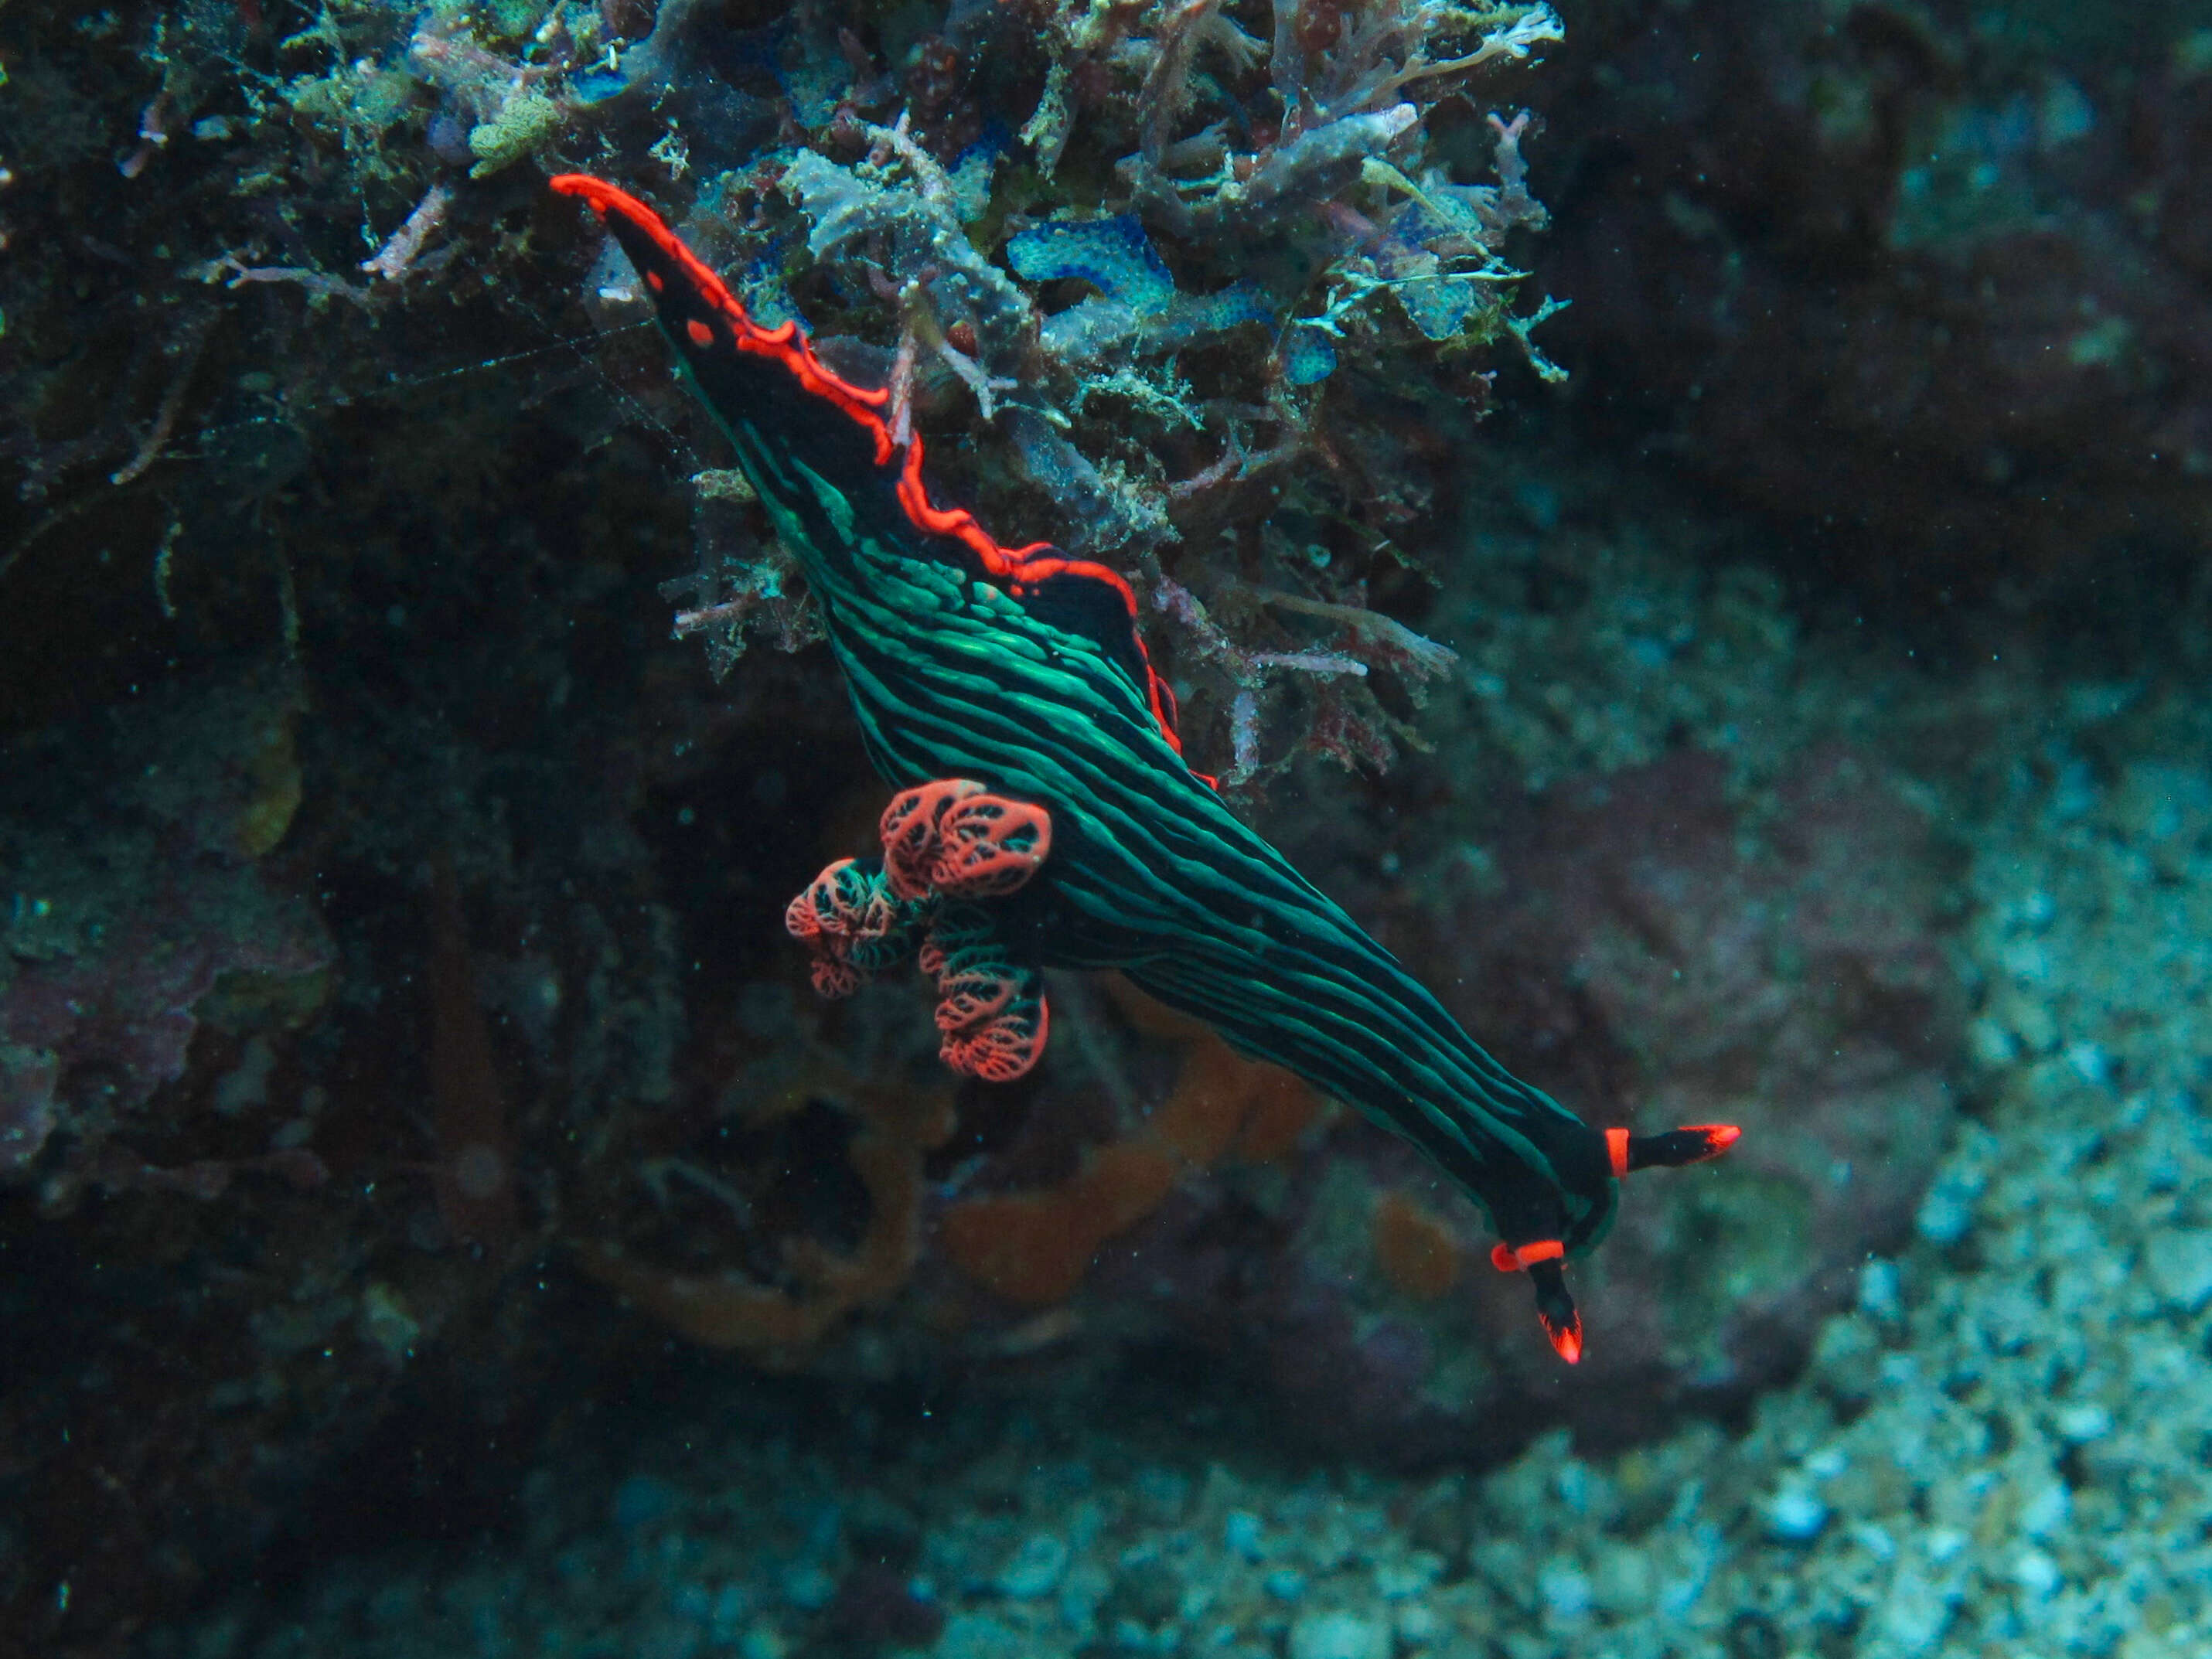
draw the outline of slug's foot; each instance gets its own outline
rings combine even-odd
[[[1528,1272],[1534,1291],[1539,1321],[1556,1352],[1569,1364],[1578,1363],[1583,1350],[1583,1323],[1564,1279],[1565,1243],[1558,1239],[1535,1239],[1516,1245],[1500,1243],[1492,1249],[1492,1264],[1503,1273]],[[1616,1181],[1636,1170],[1653,1167],[1677,1167],[1705,1161],[1725,1152],[1741,1136],[1741,1129],[1733,1125],[1698,1125],[1647,1136],[1634,1135],[1624,1128],[1607,1129],[1604,1134],[1612,1173]]]
[[[1050,1016],[1034,969],[1015,961],[978,901],[1004,896],[1024,885],[1050,854],[1051,819],[1044,808],[992,794],[973,780],[939,780],[899,793],[881,819],[882,861],[844,860],[830,865],[787,908],[786,929],[810,948],[813,987],[826,998],[847,997],[876,975],[913,955],[938,987],[940,1058],[953,1070],[990,1082],[1012,1082],[1032,1069],[1046,1044]]]

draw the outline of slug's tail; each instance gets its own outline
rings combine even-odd
[[[1569,1364],[1578,1363],[1583,1350],[1583,1323],[1564,1279],[1565,1243],[1556,1238],[1531,1240],[1517,1245],[1501,1243],[1492,1249],[1492,1262],[1500,1272],[1528,1272],[1534,1291],[1539,1321],[1556,1352]],[[1620,1127],[1604,1132],[1613,1177],[1618,1180],[1636,1170],[1655,1167],[1678,1167],[1709,1160],[1726,1152],[1741,1137],[1741,1128],[1732,1125],[1697,1125],[1651,1135],[1637,1135]]]
[[[1677,1167],[1707,1161],[1728,1151],[1741,1135],[1741,1128],[1733,1125],[1697,1125],[1651,1135],[1636,1135],[1620,1127],[1604,1132],[1616,1179],[1644,1168]]]

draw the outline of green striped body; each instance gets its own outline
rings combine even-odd
[[[658,299],[660,321],[695,388],[716,417],[817,598],[873,765],[896,787],[957,777],[1049,811],[1052,852],[1034,881],[989,908],[1012,956],[1042,966],[1120,969],[1162,1001],[1207,1020],[1242,1052],[1284,1066],[1414,1144],[1481,1204],[1507,1244],[1579,1255],[1610,1224],[1623,1164],[1597,1132],[1492,1060],[1395,960],[1228,808],[1184,763],[1134,626],[1134,601],[1121,577],[1042,545],[1012,552],[988,540],[966,515],[934,508],[920,485],[919,444],[894,443],[884,395],[849,386],[823,368],[802,338],[760,330],[656,218],[609,185],[578,179],[555,182],[599,206]],[[1540,1299],[1558,1284],[1556,1261],[1540,1270]],[[1559,1291],[1547,1328],[1574,1316]]]

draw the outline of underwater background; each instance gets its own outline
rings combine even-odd
[[[0,24],[0,1656],[1080,1659],[1818,1659],[2212,1653],[2212,6],[1836,0],[1178,0],[227,1],[26,7]],[[1611,1238],[1570,1270],[1588,1349],[1561,1364],[1474,1204],[1400,1139],[1109,975],[1053,974],[1050,1049],[1006,1084],[948,1070],[919,979],[817,999],[784,908],[827,861],[865,849],[884,800],[793,552],[671,363],[629,265],[550,176],[583,170],[650,201],[764,324],[795,319],[856,384],[898,386],[940,500],[1127,575],[1192,764],[1509,1066],[1597,1126],[1741,1125],[1726,1158],[1630,1184]]]

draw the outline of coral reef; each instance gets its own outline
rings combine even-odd
[[[0,1176],[37,1169],[47,1205],[67,1208],[85,1182],[112,1182],[111,1169],[137,1170],[138,1161],[109,1144],[116,1135],[137,1143],[170,1133],[155,1096],[184,1077],[196,1033],[209,1023],[251,1050],[250,1069],[215,1107],[234,1116],[258,1097],[289,1033],[313,1017],[325,998],[331,947],[313,911],[261,864],[282,840],[301,799],[295,745],[298,687],[281,679],[181,690],[154,719],[58,728],[12,757],[9,811],[0,822],[0,860],[12,890],[0,936]],[[94,807],[76,792],[88,771],[127,778]]]
[[[2188,1482],[2206,1310],[2202,1182],[2203,684],[2206,43],[2185,9],[1673,3],[1513,5],[515,3],[124,0],[9,11],[0,41],[0,1651],[104,1659],[252,1575],[250,1604],[168,1641],[195,1654],[599,1641],[633,1652],[928,1644],[957,1655],[1221,1643],[1228,1652],[1930,1652],[1957,1644],[2150,1656],[2203,1648],[2202,1514]],[[764,320],[805,319],[839,374],[896,392],[955,499],[1012,534],[1075,538],[1133,579],[1194,757],[1273,838],[1578,1109],[1639,1127],[1728,1115],[1759,1127],[1735,1176],[1639,1204],[1592,1292],[1607,1322],[1569,1395],[1456,1202],[1362,1126],[1142,1009],[1056,980],[1050,1052],[1011,1086],[947,1081],[927,996],[889,976],[817,1010],[777,919],[811,874],[876,833],[872,787],[806,594],[714,433],[668,381],[625,270],[543,179],[586,165],[664,206]],[[683,1431],[665,1468],[595,1475],[626,1403]],[[1054,1419],[1192,1427],[1180,1453],[1059,1434],[1082,1458],[1039,1449]],[[434,1543],[395,1583],[348,1553],[398,1534]],[[1759,511],[1620,483],[1651,459]],[[1905,653],[1943,627],[1975,638],[1972,676]],[[1208,1468],[1323,1442],[1360,1467]],[[2094,604],[2036,610],[2046,572],[2094,581]],[[1893,583],[1914,594],[1911,638],[1862,599]]]
[[[1235,699],[1290,706],[1276,741],[1304,742],[1303,701],[1334,710],[1342,755],[1386,753],[1394,727],[1352,672],[1286,686],[1318,647],[1395,674],[1359,625],[1310,626],[1258,598],[1270,589],[1362,614],[1370,582],[1418,556],[1391,539],[1421,510],[1488,392],[1469,356],[1495,341],[1533,354],[1510,237],[1547,219],[1526,186],[1527,118],[1485,114],[1564,33],[1549,6],[1397,0],[1352,15],[1285,3],[1259,36],[1220,4],[951,6],[929,24],[891,7],[726,18],[681,0],[633,19],[574,3],[414,13],[362,0],[321,9],[274,3],[108,13],[81,30],[46,23],[18,91],[58,129],[10,173],[10,236],[60,248],[70,222],[127,224],[74,290],[30,276],[6,304],[23,363],[10,373],[6,457],[26,497],[70,490],[33,541],[79,520],[160,511],[185,459],[295,428],[300,410],[383,392],[423,373],[541,351],[553,334],[542,260],[564,250],[528,198],[539,171],[586,161],[651,188],[767,321],[797,316],[887,377],[937,426],[960,423],[973,447],[962,488],[996,523],[1029,522],[1201,596],[1266,669],[1211,685],[1203,651],[1188,666],[1206,718],[1228,730]],[[754,614],[779,599],[781,565],[757,518],[735,533],[702,529],[695,615],[725,665]],[[158,74],[119,168],[82,120],[134,54]],[[587,308],[609,323],[635,314],[621,278],[601,268],[579,286]],[[142,269],[162,271],[158,329],[135,310]],[[99,468],[123,489],[111,504],[76,495]],[[444,305],[470,312],[465,328],[441,325]]]
[[[2197,22],[2171,9],[2142,14],[2141,28],[2111,29],[2093,9],[2025,3],[1995,7],[1734,3],[1700,9],[1692,22],[1660,4],[1632,0],[1578,13],[1572,51],[1542,80],[1540,106],[1570,138],[1553,196],[1561,228],[1545,277],[1576,303],[1547,332],[1582,384],[1614,387],[1587,430],[1601,442],[1628,431],[1771,513],[1869,594],[1894,591],[1917,607],[1948,589],[2028,595],[2054,582],[2081,587],[2120,557],[2177,568],[2212,520],[2212,392],[2201,208],[2212,92]]]
[[[1449,1294],[1460,1281],[1462,1245],[1448,1221],[1403,1190],[1385,1191],[1376,1202],[1373,1224],[1373,1248],[1376,1262],[1393,1287],[1418,1301],[1437,1301]]]
[[[1259,736],[1285,672],[1318,676],[1306,694],[1334,711],[1316,741],[1341,757],[1387,755],[1395,727],[1359,684],[1370,667],[1396,674],[1418,662],[1364,607],[1365,588],[1418,482],[1404,428],[1418,395],[1431,421],[1479,412],[1486,384],[1457,368],[1467,348],[1528,332],[1507,307],[1520,276],[1502,252],[1510,231],[1546,222],[1526,188],[1525,116],[1469,129],[1462,88],[1561,38],[1557,17],[1542,5],[1465,9],[1421,1],[1385,8],[1338,34],[1285,7],[1271,43],[1252,38],[1215,4],[1059,16],[1046,30],[1045,83],[1013,151],[990,132],[1024,82],[1036,44],[1007,38],[1008,11],[948,19],[948,50],[998,52],[1014,75],[975,80],[958,109],[941,108],[922,84],[860,80],[815,103],[784,85],[807,144],[699,181],[678,233],[715,253],[748,308],[767,322],[799,319],[849,371],[893,390],[895,436],[919,416],[968,424],[973,450],[957,483],[991,524],[1037,526],[1070,550],[1136,567],[1169,626],[1195,630],[1185,668],[1202,718],[1237,734],[1240,781],[1261,770]],[[702,558],[697,615],[712,617],[721,659],[740,648],[748,611],[782,586],[780,559],[759,526]],[[1299,548],[1242,529],[1237,502],[1261,490],[1310,530]],[[841,81],[801,15],[776,45]],[[1239,546],[1202,572],[1181,549],[1224,538]],[[1430,378],[1415,393],[1398,365],[1418,342]],[[1285,615],[1327,620],[1336,646],[1293,629]],[[1232,647],[1189,593],[1194,586],[1237,630]],[[1486,162],[1498,185],[1462,181]]]
[[[1954,829],[1972,851],[1955,883],[1979,902],[1954,939],[1978,995],[1969,1079],[1977,1103],[1904,1236],[1843,1276],[1850,1304],[1824,1328],[1807,1370],[1729,1428],[1698,1421],[1616,1456],[1548,1434],[1498,1468],[1382,1474],[1365,1466],[1282,1458],[1273,1415],[1227,1413],[1164,1433],[1188,1405],[1124,1379],[1116,1410],[1101,1414],[1097,1395],[855,1425],[811,1434],[803,1419],[712,1396],[643,1443],[548,1441],[525,1499],[526,1548],[340,1563],[273,1616],[245,1590],[223,1618],[163,1633],[155,1652],[276,1659],[329,1653],[374,1617],[382,1641],[455,1649],[493,1627],[522,1647],[614,1626],[637,1644],[809,1642],[844,1576],[889,1553],[927,1603],[944,1658],[1198,1644],[1244,1659],[1287,1652],[1709,1659],[1821,1652],[1903,1659],[1973,1651],[2187,1659],[2212,1640],[2206,1493],[2196,1464],[2212,1417],[2202,1356],[2212,1331],[2212,1121],[2206,1114],[2203,917],[2212,906],[2212,729],[2198,686],[2180,677],[2136,699],[2093,698],[2080,683],[2040,696],[1992,668],[1953,712],[1977,738],[2039,738],[2034,763],[1960,767]]]

